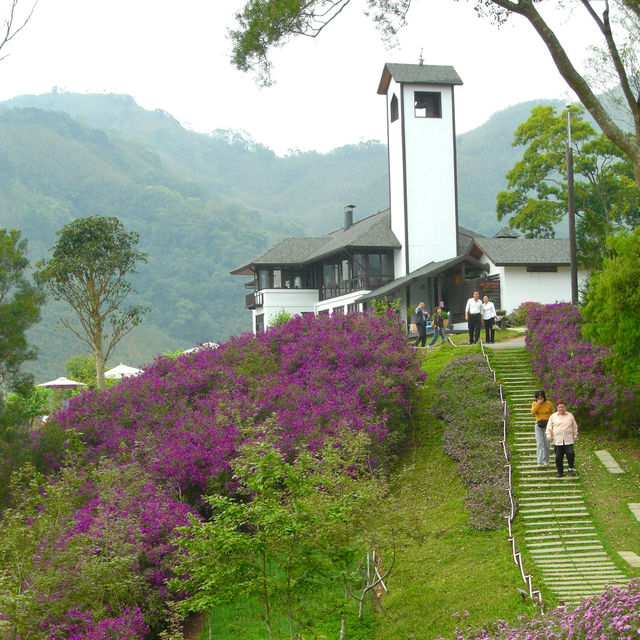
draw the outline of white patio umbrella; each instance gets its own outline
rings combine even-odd
[[[43,383],[38,384],[35,386],[43,387],[64,389],[69,388],[76,388],[79,386],[86,386],[85,383],[74,381],[63,376],[54,380]]]
[[[136,376],[144,372],[143,370],[125,365],[121,362],[120,364],[104,373],[105,378],[115,379]]]
[[[66,409],[69,401],[65,398],[64,389],[75,389],[81,386],[86,386],[86,384],[78,381],[71,380],[63,376],[54,380],[39,384],[35,386],[58,389],[62,389],[62,408]]]

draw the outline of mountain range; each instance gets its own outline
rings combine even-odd
[[[387,146],[377,141],[343,146],[328,153],[300,152],[281,157],[243,133],[220,129],[207,134],[190,131],[166,112],[142,110],[130,96],[115,94],[81,94],[54,92],[45,95],[21,96],[0,104],[0,227],[18,228],[28,241],[31,263],[45,256],[56,240],[56,231],[75,218],[97,214],[118,217],[126,228],[140,233],[140,249],[149,255],[133,279],[138,300],[151,308],[143,324],[122,342],[109,366],[121,361],[141,367],[159,353],[186,348],[204,341],[219,341],[250,329],[250,315],[244,308],[243,280],[228,272],[282,237],[323,235],[341,225],[344,205],[356,204],[356,220],[388,207]],[[497,112],[481,127],[458,136],[459,224],[484,235],[493,235],[502,225],[495,216],[495,195],[506,186],[505,174],[522,154],[510,145],[516,128],[539,102],[531,101]],[[62,375],[67,358],[87,351],[87,346],[56,325],[56,318],[67,309],[60,303],[50,302],[44,308],[42,321],[31,331],[30,340],[39,350],[38,361],[28,366],[38,381]]]

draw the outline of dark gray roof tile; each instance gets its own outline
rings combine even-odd
[[[521,238],[487,238],[475,237],[474,241],[475,245],[486,254],[493,263],[498,266],[535,265],[570,265],[569,239],[551,239],[537,238],[533,239]]]
[[[391,78],[400,83],[408,83],[438,85],[462,85],[463,83],[453,66],[412,64],[385,63],[378,89],[378,94],[386,95]]]

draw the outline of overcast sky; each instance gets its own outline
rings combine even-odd
[[[457,129],[461,133],[481,125],[496,111],[532,98],[571,98],[549,55],[527,23],[516,16],[501,30],[475,14],[472,0],[414,0],[408,27],[399,34],[399,48],[387,50],[357,0],[316,39],[296,38],[273,55],[275,86],[259,89],[253,76],[234,70],[229,61],[230,44],[225,34],[234,24],[233,15],[243,4],[238,0],[40,0],[31,22],[4,53],[11,54],[0,63],[0,101],[17,95],[47,93],[55,86],[68,91],[130,94],[142,108],[166,110],[185,126],[204,133],[219,128],[241,129],[281,155],[295,149],[326,151],[345,144],[386,137],[384,99],[376,93],[384,62],[417,63],[421,50],[425,64],[453,65],[465,84],[456,89]],[[582,64],[592,28],[577,11],[557,18],[556,27],[571,41],[570,54]],[[0,0],[0,7],[7,7],[9,0]]]

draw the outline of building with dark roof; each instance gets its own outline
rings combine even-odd
[[[365,310],[373,298],[400,298],[403,316],[423,299],[429,312],[442,300],[453,316],[453,324],[463,329],[465,301],[477,290],[489,296],[496,306],[509,312],[525,301],[552,302],[571,299],[569,245],[567,239],[524,239],[507,227],[488,239],[458,225],[454,87],[463,83],[453,67],[386,63],[377,90],[386,99],[389,166],[390,208],[354,221],[354,205],[345,206],[343,227],[324,236],[312,238],[287,238],[235,269],[231,273],[252,277],[244,285],[252,291],[246,296],[246,307],[252,311],[254,332],[264,330],[282,309],[292,314],[341,313]]]

